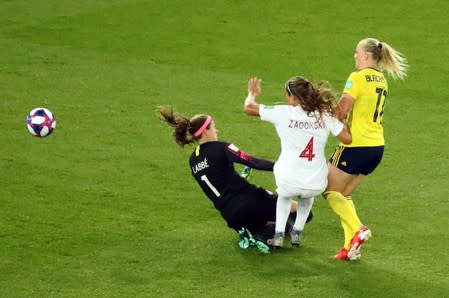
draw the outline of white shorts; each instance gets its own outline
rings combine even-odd
[[[322,189],[315,190],[307,189],[302,188],[293,186],[289,184],[285,184],[278,182],[276,192],[277,192],[279,196],[286,197],[290,198],[300,196],[298,197],[305,198],[309,198],[314,197],[319,195],[325,191],[325,187]]]

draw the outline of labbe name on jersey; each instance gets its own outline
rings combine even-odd
[[[194,166],[192,168],[193,173],[195,174],[200,171],[209,167],[209,165],[207,159],[208,158],[204,158],[204,160],[202,160],[202,161],[198,163]]]

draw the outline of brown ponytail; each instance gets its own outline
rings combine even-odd
[[[327,81],[319,81],[314,84],[302,77],[298,76],[290,79],[287,83],[286,88],[288,93],[294,95],[299,101],[299,103],[304,111],[306,111],[309,116],[311,116],[317,113],[317,118],[320,119],[325,113],[335,117],[335,96]]]
[[[159,106],[156,110],[159,114],[159,119],[165,122],[169,125],[175,128],[173,135],[177,144],[183,148],[185,145],[197,142],[197,140],[202,136],[194,137],[193,135],[204,123],[207,119],[207,115],[197,115],[189,119],[179,113],[174,111],[172,107]]]

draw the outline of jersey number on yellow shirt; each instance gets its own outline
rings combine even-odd
[[[377,120],[379,120],[381,125],[382,123],[382,119],[384,111],[385,104],[385,100],[387,95],[387,91],[381,88],[376,88],[376,92],[378,95],[377,101],[376,104],[375,112],[373,116],[373,122],[377,122]],[[379,108],[382,101],[382,105],[380,109]]]

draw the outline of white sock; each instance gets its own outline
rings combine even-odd
[[[307,218],[312,208],[314,201],[314,197],[310,197],[312,198],[300,198],[297,204],[297,212],[296,219],[294,225],[294,229],[296,230],[303,231]]]
[[[275,231],[276,233],[280,232],[284,233],[289,214],[290,214],[291,204],[291,198],[289,197],[284,197],[278,196],[276,208],[276,216]]]

